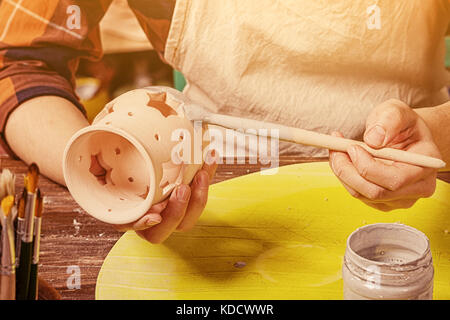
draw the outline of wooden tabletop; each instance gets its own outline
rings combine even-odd
[[[39,184],[41,191],[45,196],[45,213],[43,221],[42,232],[40,264],[39,275],[59,292],[62,298],[70,300],[79,299],[94,299],[96,280],[104,259],[122,233],[115,230],[110,226],[95,219],[86,214],[76,203],[65,188],[41,176]],[[260,170],[261,164],[247,164],[220,164],[212,183],[215,183]],[[0,167],[9,169],[15,173],[17,177],[16,190],[20,190],[23,186],[23,175],[28,169],[23,162],[4,157],[0,161]],[[290,157],[280,157],[280,166],[305,162],[317,161],[317,159],[308,159],[288,156]],[[439,174],[439,178],[450,183],[450,172]],[[79,269],[80,275],[80,285],[78,289],[74,276]]]

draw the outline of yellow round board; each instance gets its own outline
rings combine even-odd
[[[105,259],[97,280],[96,299],[343,299],[341,273],[342,261],[348,235],[362,225],[383,222],[400,222],[414,227],[425,233],[430,240],[435,270],[434,299],[450,299],[450,185],[438,180],[436,193],[431,198],[419,200],[413,208],[385,213],[371,208],[350,196],[330,170],[327,163],[311,163],[280,167],[275,175],[263,175],[259,172],[212,185],[207,207],[195,228],[186,233],[175,233],[161,245],[153,245],[143,240],[131,232],[124,234]]]

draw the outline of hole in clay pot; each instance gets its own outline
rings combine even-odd
[[[160,92],[162,93],[147,93],[149,97],[149,102],[148,100],[147,106],[152,107],[156,109],[166,118],[171,115],[178,115],[178,113],[171,107],[166,103],[166,100],[167,96],[165,92]]]
[[[141,198],[146,199],[146,197],[147,197],[150,190],[149,186],[146,186],[146,192],[140,195]]]
[[[129,177],[128,180],[130,182],[134,182],[134,178],[133,177]]]
[[[79,157],[78,161],[81,162],[82,160],[82,156],[79,156]]]
[[[95,176],[97,180],[100,184],[105,185],[106,183],[106,177],[107,171],[100,163],[99,158],[100,154],[95,154],[97,155],[91,155],[91,162],[89,170],[90,173]]]
[[[156,135],[154,136],[156,141],[159,141],[160,138],[158,134],[154,134]]]
[[[114,107],[113,109],[114,105],[114,104],[111,105],[107,107],[107,112],[110,113],[114,112]]]
[[[121,151],[120,152],[120,148],[115,148],[115,154],[118,155],[119,155]]]

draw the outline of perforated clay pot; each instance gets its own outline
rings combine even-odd
[[[194,143],[194,127],[191,121],[184,117],[182,106],[186,103],[187,99],[183,94],[174,89],[166,87],[148,87],[125,93],[108,103],[89,126],[78,131],[70,140],[65,149],[63,161],[64,177],[68,188],[75,201],[88,213],[99,220],[112,224],[123,224],[135,221],[145,214],[151,206],[166,199],[175,187],[182,183],[188,184],[202,165],[204,142]]]

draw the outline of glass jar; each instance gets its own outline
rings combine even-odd
[[[358,229],[349,236],[345,253],[343,267],[344,299],[349,300],[367,299],[372,300],[403,300],[410,299],[431,300],[433,293],[433,285],[434,271],[428,238],[421,232],[414,228],[400,224],[392,224],[381,223],[364,226]]]

